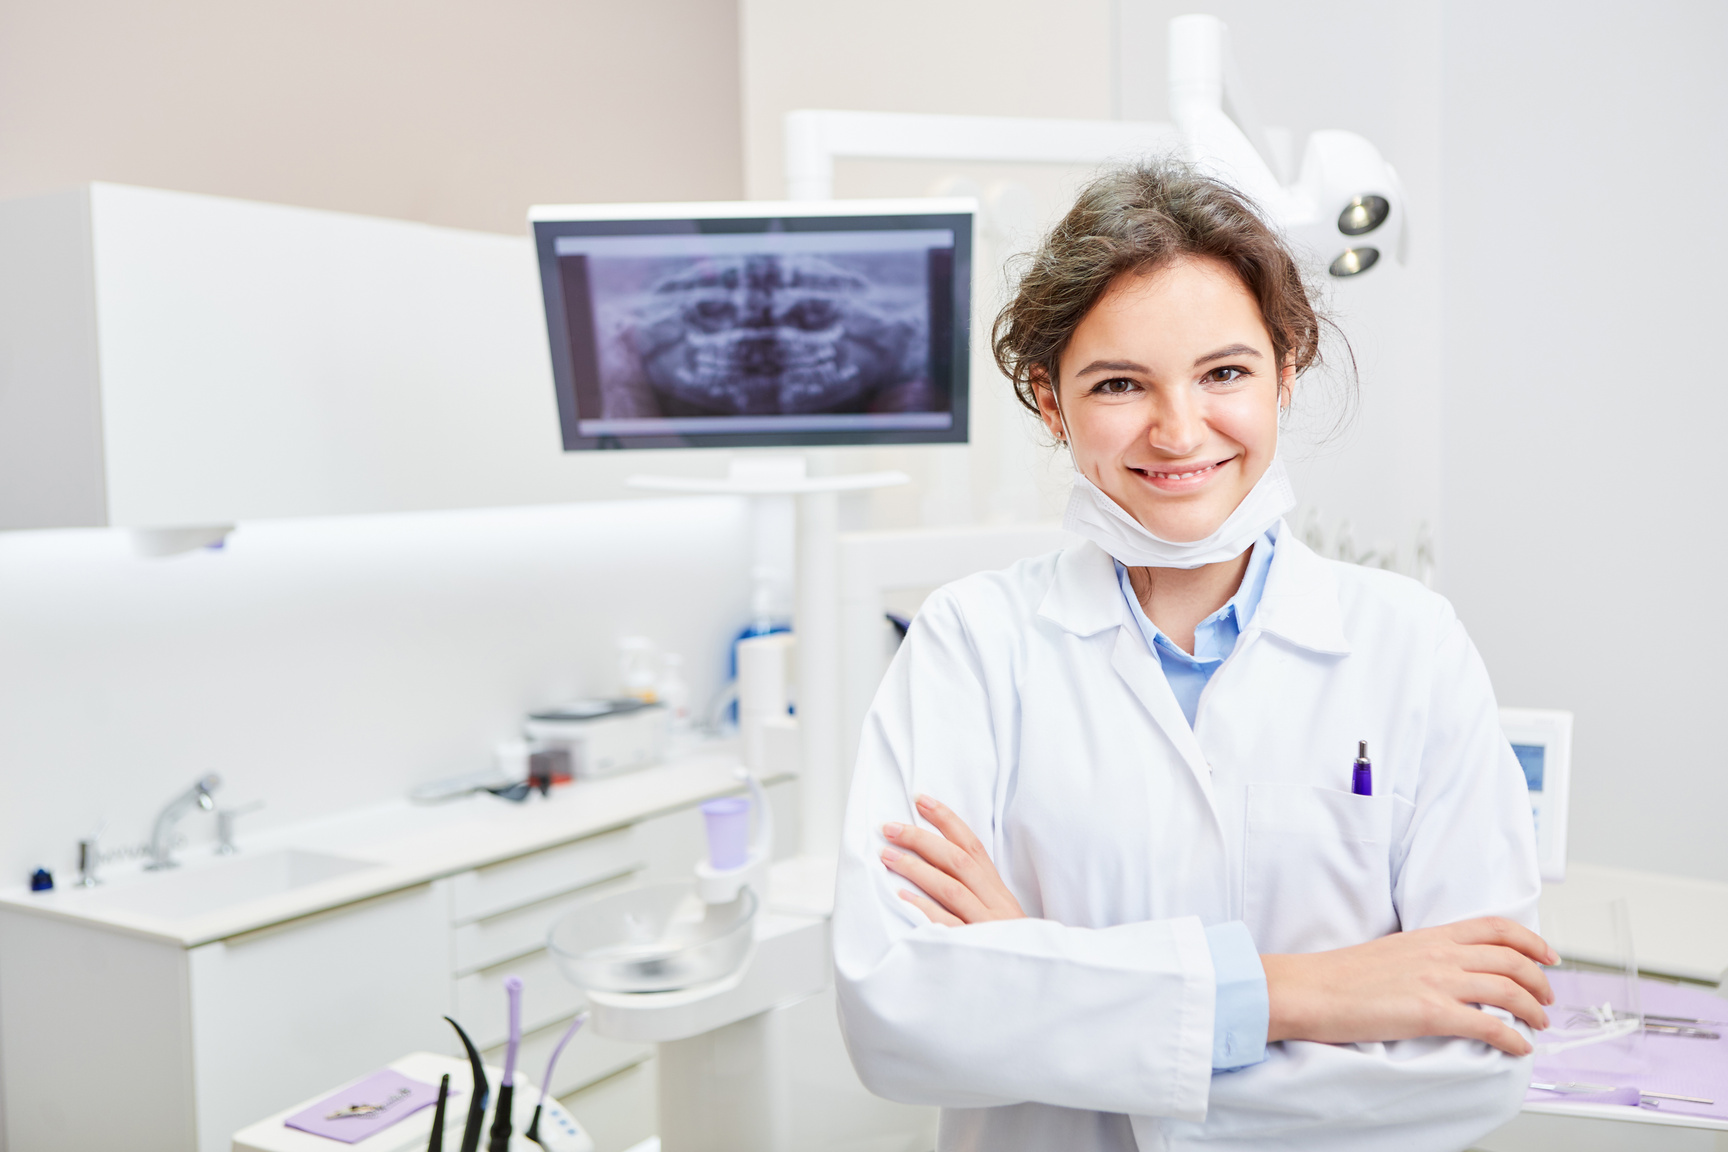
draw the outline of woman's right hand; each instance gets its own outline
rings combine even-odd
[[[1553,1004],[1553,993],[1539,964],[1556,964],[1559,958],[1540,936],[1508,919],[1488,917],[1389,935],[1360,945],[1319,953],[1262,955],[1270,1003],[1269,1042],[1297,1039],[1334,1043],[1388,1041],[1427,1036],[1452,1036],[1478,1039],[1517,1057],[1529,1054],[1533,1047],[1514,1027],[1472,1005],[1500,1007],[1538,1031],[1549,1026],[1543,1006]]]

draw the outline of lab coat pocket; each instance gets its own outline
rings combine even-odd
[[[1353,945],[1397,930],[1391,890],[1390,854],[1394,835],[1394,796],[1362,796],[1337,790],[1298,785],[1249,785],[1246,790],[1243,883],[1243,916],[1261,952],[1311,952]]]

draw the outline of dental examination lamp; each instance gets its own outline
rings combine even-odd
[[[1226,25],[1213,16],[1190,15],[1173,18],[1169,26],[1170,110],[1185,158],[1204,172],[1233,185],[1256,200],[1293,241],[1313,251],[1333,277],[1351,277],[1370,271],[1388,254],[1403,262],[1405,196],[1400,180],[1372,143],[1353,132],[1323,129],[1310,134],[1294,184],[1283,184],[1274,169],[1277,154],[1272,137],[1260,122],[1247,87],[1231,53]]]

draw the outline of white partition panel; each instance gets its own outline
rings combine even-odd
[[[562,453],[535,257],[529,239],[291,207],[107,184],[0,205],[0,404],[0,529],[108,525],[151,528],[228,523],[248,519],[531,504],[622,496],[625,470],[694,475],[717,469],[711,453],[572,454]]]

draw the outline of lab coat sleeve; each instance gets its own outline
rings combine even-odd
[[[960,1108],[1036,1102],[1080,1109],[1198,1119],[1205,1114],[1213,1047],[1213,968],[1202,924],[1193,917],[1088,930],[1034,918],[954,927],[935,925],[897,893],[907,886],[880,861],[885,821],[915,822],[914,798],[920,791],[942,799],[989,845],[1006,772],[1001,746],[1011,740],[1018,702],[989,692],[961,613],[951,597],[939,592],[921,611],[885,678],[865,725],[844,828],[834,920],[836,980],[845,1038],[859,1076],[873,1092],[902,1102]]]
[[[1321,1152],[1397,1148],[1402,1152],[1455,1152],[1516,1115],[1532,1071],[1530,1058],[1513,1058],[1476,1040],[1424,1038],[1387,1043],[1344,1045],[1286,1042],[1269,1045],[1266,1062],[1213,1078],[1210,1116],[1203,1130],[1136,1119],[1136,1132],[1155,1124],[1179,1146],[1300,1149]],[[1397,781],[1395,795],[1415,805],[1400,842],[1393,845],[1394,901],[1405,930],[1497,914],[1534,928],[1540,885],[1528,801],[1522,775],[1499,725],[1498,711],[1485,666],[1449,606],[1442,606],[1427,709],[1425,744],[1413,787]],[[1160,1147],[1147,1133],[1141,1147]]]

